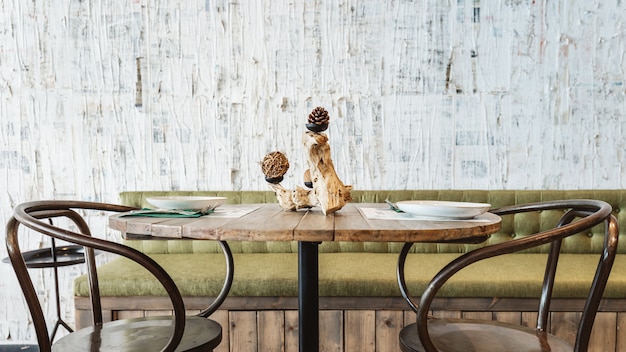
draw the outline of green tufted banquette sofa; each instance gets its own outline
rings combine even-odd
[[[402,243],[358,243],[324,242],[319,245],[319,287],[322,348],[343,351],[397,351],[397,331],[415,318],[400,295],[395,274],[397,256]],[[229,336],[220,347],[225,351],[270,351],[282,346],[279,350],[289,350],[297,338],[297,320],[293,317],[297,306],[297,243],[269,242],[230,242],[235,261],[235,276],[229,297],[217,314]],[[489,259],[478,263],[462,271],[441,290],[441,297],[433,306],[435,315],[464,316],[513,321],[532,326],[543,276],[547,246],[532,251]],[[210,241],[184,240],[125,240],[126,244],[149,254],[168,271],[178,284],[190,310],[202,308],[220,289],[224,275],[224,261],[218,245]],[[564,338],[570,339],[595,269],[603,243],[603,226],[597,226],[593,231],[568,238],[563,243],[555,287],[551,330]],[[547,200],[588,198],[604,200],[611,204],[619,222],[622,240],[626,225],[626,215],[620,211],[626,208],[626,190],[573,190],[569,191],[543,190],[392,190],[365,191],[353,190],[353,202],[383,202],[387,198],[393,201],[413,199],[462,201],[490,203],[494,207]],[[103,307],[112,319],[148,314],[169,310],[165,293],[151,276],[123,259],[114,259],[99,268],[100,289],[103,297]],[[459,255],[474,248],[527,235],[554,225],[561,213],[547,211],[542,213],[517,215],[503,220],[502,229],[480,245],[415,243],[407,260],[406,279],[411,292],[420,292],[439,269]],[[603,327],[594,330],[594,345],[601,351],[626,349],[626,333],[622,333],[626,323],[626,239],[620,242],[618,256],[606,290],[596,324]],[[139,192],[120,193],[120,203],[139,207],[146,206],[146,197],[161,195],[207,195],[228,197],[228,203],[258,203],[277,202],[272,191],[247,191]],[[74,289],[77,326],[86,325],[88,284],[85,276],[76,278]]]

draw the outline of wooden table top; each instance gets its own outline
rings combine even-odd
[[[256,204],[221,205],[214,214],[197,218],[162,218],[114,215],[109,218],[109,227],[121,231],[125,238],[148,238],[152,237],[218,240],[277,241],[308,241],[312,242],[331,241],[378,241],[401,242],[460,242],[469,243],[482,241],[486,236],[499,230],[501,221],[499,216],[489,213],[480,216],[480,220],[460,221],[400,220],[383,220],[366,218],[359,208],[389,208],[385,203],[350,203],[335,213],[324,215],[320,209],[313,208],[308,210],[285,211],[276,203]],[[245,209],[252,210],[240,217],[227,217],[227,214]]]

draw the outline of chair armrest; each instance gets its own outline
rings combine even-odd
[[[398,281],[402,295],[411,307],[417,314],[417,323],[418,333],[424,348],[428,351],[437,351],[428,334],[428,313],[430,306],[438,291],[452,276],[467,266],[478,261],[493,257],[516,252],[549,243],[554,244],[548,260],[542,293],[542,308],[547,316],[561,240],[566,237],[579,233],[604,221],[606,228],[605,234],[604,251],[596,272],[590,293],[583,314],[593,314],[589,323],[581,324],[578,329],[586,333],[578,334],[577,344],[581,338],[584,345],[584,336],[590,335],[593,318],[597,309],[617,251],[617,242],[619,233],[615,217],[611,215],[612,207],[605,202],[592,200],[566,200],[518,205],[496,209],[491,212],[500,215],[507,215],[535,211],[562,209],[566,211],[554,228],[525,237],[477,249],[467,253],[457,258],[444,267],[432,280],[426,288],[422,295],[418,305],[408,292],[404,278],[405,262],[412,243],[405,244],[401,251],[398,261],[397,272]],[[545,319],[539,313],[538,328],[542,329],[541,322]]]
[[[86,222],[74,209],[122,212],[135,209],[131,207],[110,204],[74,201],[37,201],[18,205],[14,210],[14,215],[7,226],[7,247],[9,256],[27,300],[33,319],[43,321],[43,313],[31,280],[29,276],[19,248],[18,229],[20,224],[40,233],[61,240],[83,246],[89,251],[94,249],[122,256],[134,261],[146,269],[157,278],[167,292],[173,306],[174,316],[174,331],[163,351],[173,351],[181,341],[183,335],[185,323],[185,309],[182,297],[174,281],[162,267],[152,259],[139,251],[124,245],[102,239],[92,237]],[[81,233],[62,228],[43,222],[41,218],[66,217],[77,225]],[[49,350],[50,342],[47,337],[47,328],[43,322],[43,333],[41,327],[36,326],[38,338],[43,351]],[[88,255],[86,259],[91,277],[96,280],[97,276],[94,257]],[[94,292],[97,296],[94,307],[98,308],[100,304],[99,293]],[[93,282],[93,287],[97,288],[97,283]]]

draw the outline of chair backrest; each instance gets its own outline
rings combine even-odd
[[[410,248],[410,243],[402,249],[398,266],[398,278],[402,294],[417,315],[417,326],[419,337],[426,351],[437,351],[428,334],[428,313],[431,304],[440,288],[455,274],[472,263],[492,257],[524,250],[546,244],[550,245],[538,311],[537,329],[542,332],[546,329],[552,293],[561,245],[563,239],[588,230],[601,223],[605,224],[604,246],[583,311],[576,338],[575,351],[586,351],[588,346],[595,316],[617,252],[619,231],[616,218],[611,214],[612,208],[608,203],[596,200],[562,200],[509,206],[491,210],[492,213],[502,216],[519,216],[523,213],[551,210],[562,210],[564,213],[559,221],[550,229],[521,238],[480,248],[459,257],[443,268],[432,280],[423,293],[418,305],[409,294],[404,279],[404,268],[406,256]]]
[[[145,268],[155,276],[166,290],[172,303],[175,325],[174,330],[164,351],[173,351],[182,338],[185,324],[185,310],[182,297],[176,285],[170,276],[153,260],[145,254],[124,245],[91,236],[91,232],[87,223],[77,210],[89,210],[119,212],[124,212],[137,208],[125,206],[92,202],[70,201],[38,201],[20,204],[14,210],[14,215],[8,222],[6,229],[6,243],[9,257],[26,300],[32,317],[41,352],[51,351],[51,342],[49,338],[44,314],[32,281],[30,277],[19,246],[19,226],[23,225],[41,234],[85,247],[85,260],[89,277],[94,321],[94,325],[102,324],[102,316],[100,298],[98,290],[96,265],[94,250],[117,254],[133,260]],[[41,219],[66,218],[70,220],[78,230],[76,231],[69,226],[61,228]]]

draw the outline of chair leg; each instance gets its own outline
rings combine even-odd
[[[57,321],[53,329],[50,339],[50,341],[54,341],[55,336],[59,327],[59,326],[63,326],[69,333],[73,332],[73,329],[63,320],[61,316],[60,295],[59,282],[58,271],[58,267],[55,265],[53,268],[54,273],[55,293],[55,299],[57,315]],[[51,248],[53,261],[56,263],[57,261],[56,250],[56,246],[54,238],[51,238]],[[51,219],[50,221],[51,225],[52,223]]]

